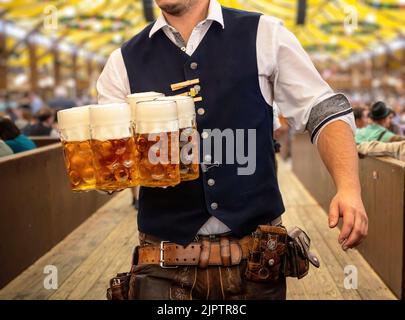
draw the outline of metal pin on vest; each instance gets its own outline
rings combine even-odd
[[[219,165],[220,165],[218,161],[214,161],[216,162],[212,164],[206,163],[201,163],[201,168],[203,172],[207,172],[214,167],[219,167]]]

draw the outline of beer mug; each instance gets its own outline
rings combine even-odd
[[[152,187],[164,187],[177,185],[180,181],[179,160],[179,136],[177,116],[177,109],[175,101],[154,101],[142,101],[137,103],[136,110],[135,141],[136,148],[140,155],[138,164],[139,176],[139,182],[141,186]]]
[[[164,94],[152,91],[148,92],[134,93],[127,96],[127,102],[130,106],[131,110],[131,119],[133,124],[135,124],[136,108],[136,106],[137,102],[144,101],[148,101],[153,100],[157,98],[164,97]]]
[[[93,157],[90,140],[90,131],[89,106],[83,106],[62,110],[57,113],[58,125],[61,139],[63,147],[65,163],[71,187],[73,191],[85,191],[95,189],[96,185]]]
[[[158,98],[157,100],[170,101],[175,101],[177,106],[179,129],[180,166],[180,171],[181,181],[189,181],[198,179],[199,175],[199,146],[194,99],[188,96],[173,96],[169,97]]]
[[[129,105],[125,103],[117,103],[113,104],[109,104],[93,106],[90,109],[90,113],[91,143],[94,156],[94,163],[97,189],[105,191],[115,191],[124,189],[128,187],[135,186],[137,182],[137,175],[135,166],[137,154],[134,144],[133,133],[131,129],[131,118]]]

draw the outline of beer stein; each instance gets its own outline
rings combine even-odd
[[[179,136],[177,116],[177,109],[175,101],[154,101],[142,101],[137,103],[136,110],[135,141],[136,148],[140,155],[138,164],[139,176],[139,182],[141,186],[152,187],[164,187],[177,185],[180,181],[179,160]]]
[[[194,101],[192,97],[184,96],[170,96],[156,99],[158,100],[175,101],[177,106],[178,119],[179,125],[179,136],[180,158],[180,171],[181,181],[189,181],[198,179],[199,175],[199,153],[198,134],[196,122],[196,118]]]
[[[61,139],[63,147],[65,163],[72,191],[85,191],[95,189],[96,183],[92,152],[90,140],[90,131],[89,106],[83,106],[62,110],[57,113],[58,125]]]
[[[131,118],[129,105],[125,103],[116,103],[110,104],[92,106],[90,110],[91,144],[94,156],[94,161],[96,177],[96,185],[97,189],[109,192],[120,190],[136,185],[136,170],[135,166],[137,154],[134,144],[134,140],[131,128]]]
[[[135,126],[136,106],[137,102],[144,101],[148,101],[153,100],[157,98],[164,97],[164,94],[152,91],[148,92],[134,93],[127,96],[127,102],[130,106],[131,110],[131,119],[133,127]]]

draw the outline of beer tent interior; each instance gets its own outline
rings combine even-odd
[[[80,0],[52,1],[4,0],[0,3],[0,90],[40,90],[43,95],[51,94],[54,87],[60,84],[79,90],[90,88],[91,94],[95,94],[95,82],[108,56],[112,51],[134,35],[159,14],[159,10],[152,0]],[[369,79],[356,79],[360,81],[370,82],[370,74],[363,70],[369,68],[386,73],[391,72],[400,73],[402,79],[404,72],[404,57],[405,3],[398,0],[364,1],[338,0],[325,1],[321,0],[296,1],[278,0],[222,0],[221,3],[226,6],[260,12],[277,17],[296,35],[315,62],[318,68],[329,72],[323,75],[338,88],[347,85],[347,78],[352,76],[352,70],[357,70],[358,77],[365,76]],[[371,87],[372,83],[364,83]]]

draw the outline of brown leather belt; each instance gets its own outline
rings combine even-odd
[[[228,236],[220,236],[214,240],[207,237],[203,237],[197,241],[191,243],[186,247],[167,241],[161,241],[160,244],[149,244],[140,247],[138,253],[138,265],[153,264],[157,264],[164,268],[175,268],[179,266],[198,266],[205,269],[208,266],[229,266],[238,265],[243,259],[247,259],[249,251],[249,244],[251,237],[247,236],[239,240]]]

